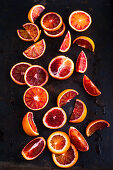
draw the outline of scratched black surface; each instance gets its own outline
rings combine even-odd
[[[12,66],[17,63],[23,61],[29,62],[33,64],[38,64],[47,69],[49,63],[52,58],[58,55],[62,55],[58,50],[67,30],[70,30],[72,37],[72,41],[78,36],[83,35],[88,36],[93,39],[96,45],[95,53],[93,54],[89,51],[84,49],[88,59],[88,67],[86,74],[98,87],[102,93],[100,96],[96,97],[89,96],[83,89],[82,82],[83,74],[79,74],[74,71],[73,75],[68,79],[63,81],[55,80],[50,75],[48,83],[44,87],[48,90],[50,98],[47,106],[43,110],[34,112],[34,118],[40,134],[40,135],[46,138],[55,130],[50,130],[44,127],[42,123],[42,118],[45,112],[52,107],[56,106],[57,95],[63,90],[67,88],[71,88],[76,89],[79,93],[78,98],[82,100],[87,104],[88,112],[86,119],[82,123],[76,124],[71,124],[67,123],[61,130],[68,133],[69,125],[75,126],[85,137],[89,144],[90,150],[84,153],[80,152],[78,161],[72,169],[76,167],[84,169],[86,168],[91,169],[95,168],[102,169],[100,168],[110,169],[112,168],[113,154],[113,114],[113,75],[113,59],[112,40],[113,36],[112,19],[112,1],[108,0],[66,0],[63,1],[59,0],[22,0],[18,1],[12,0],[1,1],[0,10],[1,11],[0,18],[0,84],[0,165],[1,169],[5,169],[4,164],[17,167],[22,166],[27,167],[44,168],[51,169],[57,168],[53,162],[51,156],[51,154],[46,147],[45,151],[36,159],[32,161],[26,161],[21,155],[21,150],[33,137],[29,137],[23,132],[21,123],[23,116],[30,110],[23,104],[23,97],[24,91],[29,87],[25,86],[20,86],[14,83],[11,79],[9,73]],[[62,37],[54,39],[48,37],[42,32],[40,39],[44,38],[47,46],[45,54],[39,59],[32,61],[24,57],[22,53],[26,48],[32,44],[32,43],[25,42],[19,39],[16,32],[17,29],[21,28],[24,23],[28,22],[27,15],[30,8],[36,4],[43,4],[46,8],[43,14],[50,11],[55,11],[61,15],[66,25],[66,31]],[[69,27],[68,20],[70,13],[75,10],[83,10],[89,13],[92,18],[92,24],[87,31],[80,33],[76,32]],[[96,119],[106,119],[111,125],[111,127],[98,132],[88,138],[85,136],[85,128],[89,122]],[[82,48],[72,45],[69,51],[64,54],[69,57],[75,62]],[[64,107],[69,119],[75,100],[74,99]],[[41,29],[40,22],[40,16],[36,23]]]

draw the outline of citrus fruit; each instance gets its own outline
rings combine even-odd
[[[69,78],[72,74],[74,70],[74,65],[73,61],[69,58],[64,56],[58,56],[54,58],[50,61],[48,68],[48,70],[50,74],[53,78],[60,79],[62,80],[65,79]]]
[[[27,135],[31,136],[35,136],[39,135],[38,130],[37,132],[37,128],[34,122],[33,117],[33,113],[31,112],[27,112],[29,113],[25,114],[24,118],[23,116],[22,125],[23,129]]]
[[[43,118],[43,124],[48,128],[53,129],[57,129],[63,127],[67,120],[67,116],[64,110],[63,109],[56,107],[51,108],[49,111],[46,112]]]
[[[99,90],[89,78],[85,75],[84,74],[83,81],[83,85],[85,90],[89,95],[94,96],[99,96],[101,93]]]
[[[44,30],[44,32],[47,36],[55,38],[55,37],[59,37],[62,36],[65,31],[65,24],[63,23],[62,25],[58,30],[54,31],[50,31]]]
[[[83,73],[86,71],[87,67],[87,58],[84,52],[82,51],[81,51],[77,59],[76,64],[76,72]]]
[[[100,120],[95,120],[89,123],[87,127],[86,128],[86,135],[89,136],[90,136],[98,130],[104,129],[105,127],[109,127],[110,125],[106,120],[98,119]]]
[[[71,142],[76,148],[76,149],[84,152],[89,150],[89,146],[87,142],[81,133],[74,127],[70,127],[69,130],[69,135]]]
[[[27,48],[23,53],[24,56],[29,59],[36,59],[40,57],[44,54],[46,47],[45,40],[43,39],[39,41]]]
[[[42,66],[38,65],[34,65],[30,67],[28,67],[30,68],[26,70],[24,77],[25,81],[28,86],[42,86],[46,84],[48,80],[48,73]]]
[[[87,108],[84,102],[78,99],[76,99],[75,105],[72,113],[69,121],[71,123],[78,123],[82,122],[85,118],[87,114]]]
[[[45,139],[42,137],[38,137],[32,140],[23,148],[21,153],[23,157],[27,160],[32,160],[39,156],[43,151],[45,149],[46,143]]]
[[[46,14],[42,16],[41,21],[41,25],[43,28],[44,29],[48,31],[55,31],[59,29],[62,25],[63,21],[62,22],[62,17],[58,14],[54,12],[48,12],[50,13],[46,13]]]
[[[33,41],[32,37],[30,36],[26,30],[24,30],[20,29],[22,30],[17,30],[17,35],[18,33],[19,38],[25,41]]]
[[[76,31],[80,32],[84,31],[90,27],[88,26],[90,26],[92,21],[90,15],[87,13],[83,11],[75,11],[71,13],[69,17],[69,24],[73,30],[74,29]]]
[[[61,154],[54,154],[53,152],[52,157],[54,162],[58,167],[65,168],[69,168],[73,166],[77,162],[78,158],[78,152],[74,145],[72,144],[71,143],[70,147],[65,153]]]
[[[40,110],[42,109],[47,105],[49,97],[48,92],[42,87],[38,86],[34,86],[29,88],[25,91],[24,95],[23,100],[24,98],[24,102],[27,107],[32,110]]]
[[[75,90],[71,89],[67,89],[63,91],[58,95],[57,99],[57,103],[58,107],[62,107],[63,106],[68,102],[70,102],[70,100],[77,96],[79,93]]]
[[[71,36],[70,31],[68,31],[60,47],[59,51],[62,52],[67,52],[69,49],[71,45]]]
[[[61,154],[65,152],[69,149],[70,145],[70,139],[68,135],[64,132],[60,131],[55,131],[57,132],[54,132],[49,136],[47,140],[47,144],[49,149],[52,153]]]
[[[94,52],[95,48],[95,46],[94,42],[91,38],[84,36],[80,36],[76,38],[73,42],[73,44],[76,43],[74,44],[78,44],[77,45],[90,50],[90,51]]]
[[[11,77],[14,82],[20,85],[25,85],[26,84],[24,80],[24,76],[25,72],[27,69],[27,68],[31,66],[31,64],[25,62],[21,62],[16,64],[11,68],[10,75]]]
[[[46,8],[42,5],[39,4],[34,6],[29,10],[28,15],[28,20],[33,23],[36,21],[36,20],[44,10]]]

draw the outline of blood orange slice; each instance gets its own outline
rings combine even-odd
[[[69,24],[73,30],[74,29],[76,31],[80,32],[84,31],[90,27],[88,26],[90,26],[92,21],[90,15],[87,13],[83,11],[75,11],[71,13],[69,17]]]
[[[62,52],[67,52],[69,49],[71,45],[71,36],[70,31],[68,31],[60,47],[59,51]]]
[[[27,112],[29,113],[25,114],[24,118],[23,116],[22,125],[23,129],[26,134],[30,136],[35,136],[39,135],[38,130],[37,132],[37,128],[34,122],[33,117],[33,113],[31,112]]]
[[[87,108],[84,102],[78,99],[76,99],[75,105],[72,113],[69,121],[71,123],[78,123],[82,122],[85,118],[87,114]]]
[[[51,108],[49,111],[46,112],[43,118],[43,124],[48,128],[53,129],[57,129],[63,127],[67,120],[67,116],[64,110],[63,109],[56,107]]]
[[[25,41],[33,41],[32,37],[30,36],[26,30],[17,30],[17,35],[18,33],[19,38]]]
[[[58,167],[65,168],[69,168],[73,166],[77,162],[78,158],[78,152],[74,145],[72,144],[71,143],[70,147],[65,153],[61,154],[54,154],[53,152],[52,157],[54,162]]]
[[[42,86],[46,84],[48,80],[48,73],[42,66],[38,65],[34,65],[30,67],[28,67],[30,68],[26,70],[24,77],[25,81],[28,86]]]
[[[71,89],[67,89],[63,91],[58,95],[57,99],[57,103],[58,107],[62,107],[63,106],[68,102],[70,102],[70,100],[77,96],[79,93],[75,90]]]
[[[99,96],[101,93],[99,90],[89,78],[85,75],[84,74],[83,81],[83,85],[85,90],[89,95],[94,96]]]
[[[62,25],[63,21],[62,22],[62,17],[58,14],[54,12],[50,12],[48,13],[47,13],[44,15],[43,16],[41,19],[41,25],[43,28],[44,29],[48,31],[55,31],[59,29]]]
[[[78,44],[77,45],[90,50],[90,51],[94,52],[95,48],[95,46],[94,42],[91,38],[84,36],[79,36],[81,37],[77,37],[73,42],[73,44],[76,43],[74,44]]]
[[[15,64],[12,68],[10,72],[10,75],[13,81],[18,84],[21,85],[25,85],[26,84],[24,80],[24,76],[25,72],[27,69],[27,68],[31,66],[31,64],[25,62],[22,62]]]
[[[33,6],[30,10],[28,14],[28,20],[33,23],[36,21],[36,20],[44,10],[46,8],[42,5],[38,4],[38,5]]]
[[[23,157],[27,160],[32,160],[39,156],[43,151],[45,149],[46,143],[45,139],[42,137],[38,137],[32,140],[23,148],[21,153]]]
[[[24,56],[29,59],[36,59],[40,57],[44,54],[46,47],[46,45],[44,39],[41,40],[27,48],[23,53]]]
[[[60,131],[55,131],[57,132],[54,132],[49,136],[47,140],[47,144],[49,149],[52,153],[61,154],[65,152],[69,149],[70,145],[70,139],[68,135],[64,132]]]
[[[69,58],[64,56],[58,56],[54,58],[53,58],[49,64],[48,69],[49,72],[52,77],[57,79],[61,79],[61,80],[69,78],[72,74],[74,70],[74,65],[73,61]]]
[[[77,59],[76,64],[76,72],[83,73],[86,71],[87,67],[87,58],[84,52],[82,51],[81,51]]]
[[[81,133],[74,127],[70,127],[69,130],[69,135],[71,142],[76,148],[76,149],[81,151],[84,152],[89,150],[89,146],[87,142]]]
[[[27,107],[32,110],[40,110],[42,109],[47,105],[49,97],[48,92],[43,88],[39,86],[34,86],[29,88],[25,91],[24,95],[23,100],[24,98],[24,102]]]
[[[89,123],[87,127],[86,128],[86,135],[89,136],[90,136],[98,130],[104,129],[106,127],[110,127],[110,125],[106,120],[98,119],[100,120],[95,120]]]

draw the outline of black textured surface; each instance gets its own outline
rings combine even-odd
[[[86,74],[97,86],[101,90],[102,94],[96,98],[88,95],[83,88],[82,83],[83,74],[79,74],[74,71],[73,75],[68,79],[63,81],[55,80],[50,75],[48,83],[44,87],[48,90],[50,98],[47,106],[43,110],[34,112],[34,118],[40,134],[40,135],[46,138],[55,130],[50,130],[44,127],[42,123],[42,118],[45,112],[52,107],[56,106],[56,100],[59,93],[66,88],[71,88],[76,89],[79,93],[78,98],[82,100],[87,104],[88,112],[86,119],[82,122],[78,124],[71,124],[67,123],[61,130],[68,133],[69,125],[75,126],[85,137],[89,144],[90,150],[85,153],[79,152],[79,158],[77,163],[72,169],[76,168],[85,170],[86,168],[91,169],[112,169],[113,153],[113,112],[113,68],[113,59],[112,40],[113,36],[112,19],[112,0],[62,0],[21,0],[17,1],[13,0],[6,0],[1,2],[0,9],[1,13],[0,18],[0,73],[1,77],[0,84],[0,169],[34,169],[43,168],[52,169],[57,168],[53,162],[50,153],[47,148],[44,151],[39,157],[32,161],[26,161],[21,155],[22,148],[34,137],[30,137],[25,134],[22,128],[21,122],[23,117],[29,110],[23,103],[23,97],[24,91],[29,87],[25,86],[19,86],[12,81],[9,74],[11,67],[15,64],[22,61],[30,62],[32,64],[38,64],[47,69],[49,63],[52,58],[58,55],[62,55],[58,50],[63,39],[68,29],[70,30],[72,37],[72,41],[78,36],[83,35],[88,36],[93,39],[96,45],[95,53],[93,54],[89,51],[84,49],[88,59],[88,67]],[[46,51],[42,57],[33,61],[25,58],[22,53],[26,48],[32,44],[32,43],[25,42],[19,39],[16,32],[17,29],[21,28],[24,23],[28,22],[27,15],[30,8],[34,5],[39,3],[45,6],[46,8],[43,14],[47,12],[52,11],[59,13],[62,17],[66,25],[66,31],[62,37],[55,39],[49,38],[42,32],[40,39],[44,38],[47,46]],[[71,12],[79,9],[88,12],[92,18],[92,23],[88,30],[82,33],[78,33],[71,29],[68,24],[68,17]],[[85,136],[85,128],[89,122],[96,119],[106,119],[111,125],[111,127],[98,132],[88,138]],[[75,62],[82,48],[72,45],[70,49],[67,53],[63,54],[71,58]],[[75,99],[68,103],[64,108],[68,116],[71,114],[72,107],[74,106]],[[40,17],[36,22],[40,28]]]

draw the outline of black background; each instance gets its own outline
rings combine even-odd
[[[25,86],[19,86],[12,81],[10,77],[10,69],[16,63],[24,61],[33,64],[38,64],[47,69],[50,60],[58,55],[63,55],[59,52],[59,48],[67,31],[70,30],[72,37],[72,42],[77,36],[84,35],[89,37],[94,40],[96,47],[94,54],[87,50],[83,49],[87,56],[88,60],[88,68],[85,74],[95,83],[102,93],[100,96],[96,97],[89,96],[84,89],[82,83],[83,74],[79,74],[74,71],[73,75],[67,80],[56,80],[49,76],[49,80],[44,87],[48,90],[50,98],[47,106],[42,110],[33,112],[34,114],[34,119],[40,135],[47,139],[50,134],[56,130],[50,130],[44,127],[42,123],[42,118],[46,111],[52,107],[56,106],[56,100],[59,93],[63,90],[69,88],[73,88],[79,92],[78,98],[82,100],[86,103],[88,110],[87,116],[85,120],[78,124],[70,124],[67,122],[64,127],[59,129],[68,133],[69,126],[75,126],[84,136],[89,144],[90,149],[87,153],[79,152],[79,158],[77,163],[72,169],[76,168],[81,169],[94,169],[92,168],[101,169],[112,169],[113,153],[113,122],[112,124],[113,116],[113,61],[112,40],[113,36],[112,23],[112,0],[62,0],[21,0],[17,1],[13,0],[7,0],[3,1],[0,1],[0,71],[0,143],[0,165],[1,169],[18,168],[34,169],[43,168],[52,169],[57,168],[53,162],[50,153],[47,148],[44,151],[39,157],[32,161],[26,161],[21,155],[21,150],[28,142],[35,137],[30,137],[25,134],[22,128],[21,122],[23,117],[29,110],[23,103],[23,97],[24,91],[29,87]],[[29,46],[33,44],[31,43],[22,41],[17,35],[16,30],[21,28],[24,23],[28,22],[27,15],[30,8],[36,4],[41,4],[46,7],[45,11],[40,16],[35,23],[41,28],[40,23],[41,16],[45,13],[54,11],[61,15],[66,26],[66,30],[62,37],[54,39],[48,37],[42,32],[40,39],[44,38],[47,46],[45,53],[41,58],[33,61],[26,58],[21,53]],[[86,32],[78,33],[71,29],[68,23],[68,16],[75,10],[83,10],[89,13],[92,18],[92,24]],[[90,121],[95,120],[96,119],[105,119],[110,123],[110,127],[96,133],[90,137],[86,137],[85,132],[86,127]],[[81,52],[82,48],[72,44],[68,52],[62,54],[71,58],[75,64],[78,54]],[[64,107],[68,117],[68,121],[74,105],[75,99],[74,99]]]

